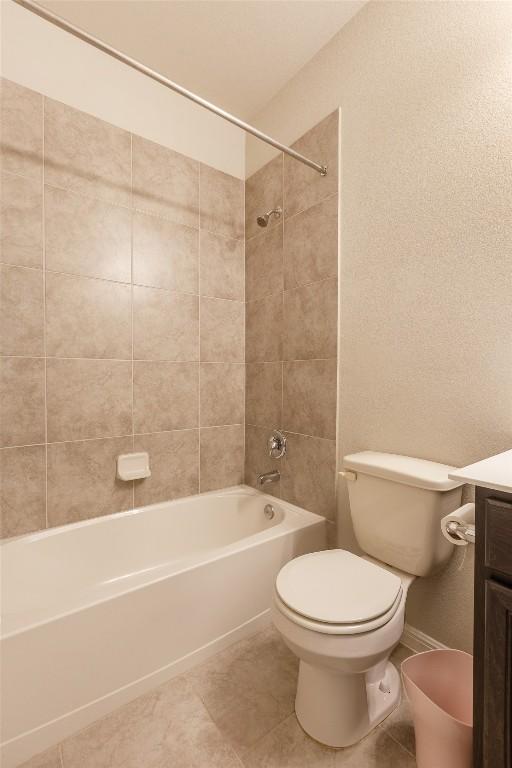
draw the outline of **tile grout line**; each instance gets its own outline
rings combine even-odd
[[[298,436],[300,437],[309,438],[317,440],[321,440],[332,443],[336,443],[336,438],[329,438],[311,434],[307,433],[296,432],[285,428],[286,427],[281,427],[281,430],[288,435]],[[265,430],[274,428],[268,425],[256,424],[249,422],[248,421],[247,426],[252,428]]]
[[[228,746],[240,764],[240,768],[245,768],[245,765],[241,757],[229,738],[223,734],[204,698],[200,691],[196,687],[192,682],[192,690],[201,703],[210,721],[215,728],[223,743]],[[218,652],[222,654],[222,651]],[[216,658],[214,656],[210,658]]]
[[[80,190],[73,188],[45,182],[47,188],[59,191],[81,199],[93,201],[114,208],[132,211],[136,214],[138,214],[169,223],[192,231],[199,232],[199,224],[197,227],[186,224],[174,218],[167,217],[156,211],[150,208],[142,208],[137,206],[133,200],[133,190],[131,193],[131,204],[125,204],[99,196],[92,194],[88,194]],[[220,233],[213,229],[206,227],[202,227],[204,231],[226,240],[240,241],[243,239]],[[5,173],[21,178],[30,178],[21,174],[10,171],[2,171]],[[230,174],[225,174],[231,178],[243,182],[244,180]],[[133,144],[133,136],[137,134],[131,134]]]
[[[242,304],[244,302],[239,298],[234,298],[204,294],[156,285],[133,282],[132,284],[133,288],[141,288],[146,290],[155,291],[180,297],[187,297],[201,299],[206,299],[216,301],[229,302]],[[92,280],[113,285],[127,286],[131,283],[106,278],[67,272],[62,272],[54,270],[48,270],[51,274],[84,280]],[[17,265],[5,264],[7,266],[15,268]],[[35,269],[31,267],[19,267],[23,269]]]
[[[341,355],[342,333],[342,262],[341,219],[342,193],[341,187],[342,173],[342,131],[341,110],[340,106],[337,111],[337,130],[336,145],[337,179],[336,191],[337,195],[336,216],[336,266],[337,286],[336,339],[336,394],[335,417],[335,433],[336,437],[335,452],[335,465],[334,492],[336,507],[338,504],[339,496],[337,479],[339,470],[341,466],[341,437],[342,433],[341,406],[342,401],[341,384]],[[338,514],[336,513],[334,518],[335,524],[335,532],[334,536],[336,544],[338,543]]]
[[[244,304],[244,299],[196,293],[163,286],[125,281],[74,272],[61,271],[47,268],[46,271],[48,274],[80,280],[89,281],[94,281],[111,285],[116,285],[158,291],[169,294],[217,301],[230,302]],[[6,268],[33,271],[43,271],[42,267],[37,267],[15,264],[0,260],[0,265]]]
[[[77,361],[100,362],[131,363],[131,357],[120,358],[102,357],[74,357],[50,355],[46,359],[54,361]],[[199,365],[201,361],[190,359],[181,359],[175,360],[163,358],[134,358],[134,362],[155,364],[162,363],[168,365]],[[0,359],[45,360],[45,355],[0,355]],[[202,363],[206,365],[244,365],[244,360],[209,360]],[[334,359],[332,358],[319,358],[322,359]],[[263,361],[266,362],[276,362],[274,361]]]
[[[259,745],[286,722],[290,718],[294,716],[294,712],[289,712],[288,714],[275,722],[269,730],[264,733],[251,745],[247,748],[243,755],[240,755],[235,747],[233,745],[233,750],[241,762],[243,767],[246,768],[247,766],[245,759],[249,757],[256,750]],[[281,499],[281,497],[275,497]]]
[[[258,298],[250,299],[246,302],[250,304],[264,301],[277,296],[281,292],[284,294],[293,292],[294,291],[298,291],[308,287],[331,281],[338,281],[338,275],[331,275],[320,279],[305,283],[289,288],[283,288],[282,291],[277,291],[265,295]]]
[[[111,435],[104,435],[96,437],[78,438],[70,440],[54,440],[47,443],[47,446],[99,441],[104,440],[116,440],[154,435],[167,434],[178,432],[187,432],[199,430],[199,426],[191,427],[180,427],[172,429],[163,429],[144,432],[139,432]],[[38,443],[18,444],[1,446],[0,451],[16,450],[21,448],[44,447],[45,443],[42,442]],[[243,422],[234,422],[225,424],[212,424],[203,426],[202,430],[209,430],[220,429],[230,427],[238,427],[243,426]],[[253,427],[259,425],[249,425]]]
[[[247,378],[246,374],[247,370],[246,353],[246,181],[244,177],[242,189],[243,193],[242,205],[243,217],[243,305],[243,338],[244,344],[243,355],[244,359],[243,378],[243,442],[242,465],[242,482],[245,482],[246,439],[246,432],[245,428],[246,416],[246,388]]]
[[[133,187],[133,135],[130,131],[130,194],[131,198],[130,217],[130,307],[131,315],[130,319],[131,325],[131,411],[132,433],[132,450],[135,451],[135,438],[134,385],[134,372],[135,368],[134,359],[134,246],[134,230]],[[131,480],[131,486],[132,508],[135,508],[135,480]]]
[[[300,363],[319,362],[336,361],[338,357],[334,356],[329,357],[311,358],[285,358],[282,360],[261,360],[249,361],[247,365],[273,365],[281,363],[286,364]]]
[[[285,323],[285,169],[284,154],[282,154],[282,197],[281,204],[283,212],[282,215],[282,290],[281,294],[282,304],[282,328],[284,331]],[[283,429],[284,417],[284,373],[285,369],[284,354],[284,334],[282,331],[281,336],[281,398],[280,421],[279,429]],[[284,498],[284,476],[286,472],[287,462],[286,454],[282,457],[283,461],[283,470],[280,474],[279,483],[279,497]]]
[[[416,761],[416,755],[412,752],[394,736],[387,730],[385,729],[384,725],[385,721],[384,721],[378,725],[377,728],[380,728],[383,733],[393,741],[404,751]]]
[[[47,403],[48,397],[47,388],[47,309],[46,292],[46,227],[45,172],[46,161],[45,156],[45,124],[46,98],[43,94],[42,101],[42,151],[41,196],[42,208],[41,212],[42,242],[42,279],[43,301],[43,345],[44,367],[44,429],[45,433],[44,442],[45,482],[44,509],[45,507],[45,525],[48,530],[49,525],[48,502],[48,412]]]
[[[201,333],[201,162],[198,167],[198,297],[198,384],[198,492],[201,492],[201,399],[201,372],[202,356]]]
[[[301,215],[309,212],[313,208],[318,207],[326,203],[336,197],[339,193],[336,191],[325,196],[305,208],[298,211],[290,216],[285,216],[284,211],[284,200],[283,203],[283,215],[282,217],[283,223],[289,222],[293,219]],[[249,242],[259,237],[262,237],[268,234],[277,228],[277,224],[261,232],[258,231],[246,240]],[[284,167],[283,169],[283,178],[284,176]],[[283,186],[283,194],[284,192],[284,184]]]

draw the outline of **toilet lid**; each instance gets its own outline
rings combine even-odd
[[[334,624],[350,624],[369,621],[387,612],[394,604],[401,590],[401,581],[398,576],[383,568],[349,552],[340,549],[312,553],[293,559],[282,568],[276,579],[276,591],[283,602],[293,611],[316,621]]]

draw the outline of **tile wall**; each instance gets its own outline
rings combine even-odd
[[[293,145],[301,153],[329,165],[326,178],[288,157],[280,155],[250,177],[246,183],[246,413],[246,444],[245,475],[247,484],[255,485],[257,474],[278,468],[281,473],[280,484],[266,486],[265,490],[326,517],[330,522],[335,520],[338,291],[338,112],[334,112]],[[275,427],[287,433],[288,454],[281,461],[268,458],[267,439]],[[280,220],[272,219],[264,230],[256,224],[256,217],[279,205],[285,213]]]
[[[254,486],[257,474],[279,467],[282,481],[266,490],[334,520],[336,444],[338,202],[338,113],[331,115],[296,143],[297,150],[330,164],[326,178],[281,155],[248,179],[244,188],[242,181],[3,79],[1,127],[2,135],[0,309],[0,403],[2,536],[11,536],[241,482],[244,478]],[[136,449],[150,452],[152,478],[128,484],[115,479],[116,456]],[[269,460],[265,443],[273,427],[286,431],[289,453],[281,463]],[[262,230],[256,224],[256,216],[280,204],[285,215]]]
[[[1,370],[0,392],[2,536],[10,536],[237,483],[243,480],[244,421],[244,182],[6,80],[2,84],[2,197],[0,334]],[[115,480],[116,455],[133,450],[150,451],[152,478],[130,484]]]

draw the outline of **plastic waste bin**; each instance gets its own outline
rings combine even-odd
[[[411,656],[402,663],[401,668],[405,690],[411,705],[416,741],[416,756],[418,768],[472,768],[473,700],[473,656],[461,651],[448,649],[431,651]]]

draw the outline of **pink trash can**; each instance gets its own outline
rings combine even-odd
[[[418,768],[472,768],[473,702],[473,656],[461,651],[448,649],[431,651],[411,656],[402,663],[401,668],[404,685],[412,710],[416,742],[416,756]]]

